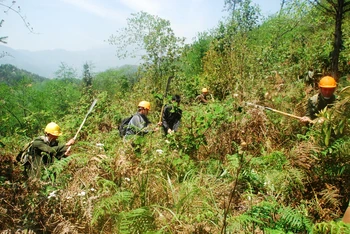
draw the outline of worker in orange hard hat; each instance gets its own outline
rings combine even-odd
[[[205,104],[209,101],[208,100],[209,93],[207,88],[202,88],[202,93],[195,98],[195,102],[196,101],[200,103]]]
[[[318,113],[329,105],[333,104],[336,99],[334,93],[337,86],[337,84],[334,78],[330,76],[324,76],[319,82],[319,93],[310,98],[308,101],[307,111],[305,116],[301,118],[302,123],[303,122],[310,122],[316,118]]]

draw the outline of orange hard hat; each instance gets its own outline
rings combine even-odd
[[[142,107],[148,110],[150,110],[150,102],[146,101],[141,101],[138,105],[138,107]]]
[[[207,93],[208,92],[207,88],[203,88],[202,91],[203,93]]]
[[[326,76],[322,78],[319,82],[319,87],[324,88],[334,88],[338,85],[337,84],[334,78],[330,76]]]

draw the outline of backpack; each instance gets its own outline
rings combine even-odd
[[[34,141],[29,142],[31,143],[27,143],[19,153],[16,158],[16,161],[22,164],[23,165],[32,160],[32,146]]]
[[[120,124],[118,128],[120,137],[124,137],[126,135],[127,127],[129,123],[133,116],[132,114],[131,116],[123,119]]]

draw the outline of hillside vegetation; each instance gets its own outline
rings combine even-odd
[[[120,57],[128,53],[125,42],[141,44],[145,54],[137,72],[131,67],[109,70],[92,76],[88,65],[84,65],[84,75],[82,80],[67,77],[48,80],[35,80],[27,74],[14,82],[0,83],[0,230],[6,233],[100,233],[350,233],[350,225],[340,221],[349,203],[350,185],[350,77],[350,20],[347,14],[343,23],[343,45],[339,59],[337,95],[339,99],[333,107],[320,112],[323,122],[305,125],[296,119],[261,108],[245,105],[249,102],[299,116],[304,116],[308,98],[318,92],[317,83],[319,78],[332,73],[331,64],[334,20],[306,1],[290,1],[275,15],[265,18],[261,17],[258,9],[248,0],[238,3],[230,18],[219,24],[213,31],[200,33],[192,44],[184,44],[183,39],[175,36],[168,21],[143,12],[133,15],[128,21],[128,26],[110,37],[109,42],[116,46]],[[56,161],[46,169],[40,180],[26,179],[23,175],[23,166],[16,162],[16,156],[23,146],[37,136],[42,135],[47,123],[54,121],[60,125],[64,133],[59,139],[64,142],[74,136],[95,98],[97,103],[82,128],[70,156]],[[162,104],[168,103],[170,94],[181,94],[183,115],[180,130],[172,135],[163,136],[161,131],[149,134],[139,140],[140,150],[136,150],[119,136],[118,125],[122,119],[136,112],[137,103],[142,100],[151,101],[150,117],[154,127],[159,120]],[[203,87],[207,87],[214,98],[206,106],[193,101]],[[167,97],[165,93],[168,78],[173,76]],[[315,73],[312,79],[306,79],[309,70]]]

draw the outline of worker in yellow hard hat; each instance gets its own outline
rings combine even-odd
[[[207,88],[202,88],[201,92],[202,90],[201,94],[200,94],[195,98],[195,102],[196,101],[203,104],[207,104],[208,102],[208,100],[209,92]]]
[[[333,104],[336,99],[334,93],[337,86],[336,80],[333,77],[329,76],[324,76],[319,82],[318,84],[319,88],[319,93],[311,97],[308,101],[307,111],[305,116],[301,118],[302,123],[303,122],[310,122],[316,118],[318,113],[322,110],[329,105]]]
[[[25,167],[25,172],[28,176],[33,177],[40,178],[41,173],[41,169],[45,166],[51,163],[55,159],[60,159],[65,156],[69,156],[67,150],[70,146],[74,144],[75,142],[74,138],[71,139],[66,143],[59,144],[58,137],[62,135],[62,132],[60,126],[54,122],[51,122],[46,126],[44,131],[45,135],[36,138],[32,141],[31,146],[27,151],[28,155],[25,162],[23,162]]]

